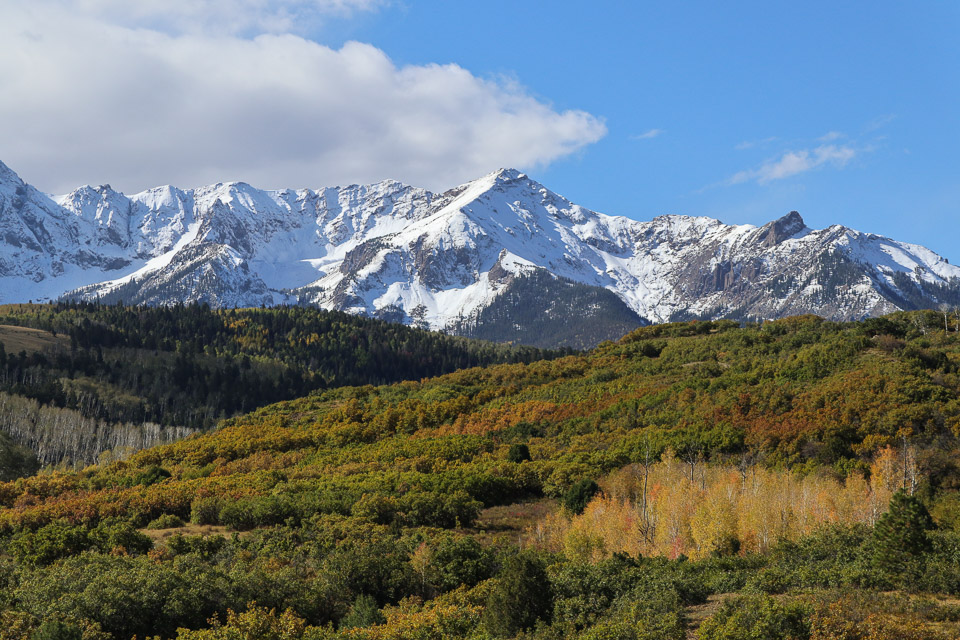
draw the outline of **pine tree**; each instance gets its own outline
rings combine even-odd
[[[530,452],[528,445],[522,443],[518,443],[511,446],[508,452],[507,458],[510,462],[519,463],[531,460]]]
[[[899,490],[891,499],[888,511],[881,516],[874,529],[871,544],[871,565],[881,579],[897,584],[909,584],[918,574],[923,567],[924,555],[931,549],[931,542],[927,533],[933,526],[932,518],[926,508],[917,498]]]
[[[345,617],[340,621],[340,629],[353,628],[363,628],[386,623],[386,619],[378,606],[376,599],[369,595],[363,594],[356,599]]]
[[[582,513],[592,497],[599,492],[600,488],[595,481],[588,479],[583,479],[566,491],[562,497],[562,503],[573,514],[578,515]]]
[[[552,597],[549,580],[545,570],[538,560],[526,554],[509,558],[498,577],[498,582],[488,597],[483,616],[483,623],[487,631],[494,637],[514,637],[521,631],[532,629],[538,620],[549,618],[552,608]]]

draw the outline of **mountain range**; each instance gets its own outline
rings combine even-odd
[[[598,213],[573,203],[514,169],[502,169],[439,194],[393,181],[316,189],[264,191],[238,181],[184,190],[166,185],[128,196],[107,186],[84,186],[62,196],[45,195],[0,162],[0,303],[66,298],[153,305],[203,301],[215,307],[308,304],[468,335],[546,345],[589,346],[650,322],[703,318],[763,319],[810,312],[836,320],[855,319],[899,310],[960,304],[960,268],[926,248],[835,225],[819,230],[809,229],[794,211],[765,225],[729,225],[710,218],[667,214],[646,222]]]

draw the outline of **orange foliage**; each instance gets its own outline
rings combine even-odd
[[[574,404],[559,404],[543,401],[525,401],[507,407],[487,408],[471,413],[462,414],[451,424],[441,426],[429,435],[481,435],[510,428],[522,423],[538,424],[542,422],[559,422],[579,416],[585,415],[584,407]]]

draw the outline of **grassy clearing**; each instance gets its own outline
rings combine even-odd
[[[235,532],[229,529],[225,526],[217,525],[199,525],[188,522],[185,526],[162,529],[139,529],[139,531],[150,538],[156,544],[165,540],[177,534],[188,536],[200,535],[205,537],[215,535],[222,535],[230,538],[236,532],[241,538],[250,535],[251,531]]]
[[[522,532],[534,526],[546,516],[558,510],[559,504],[557,500],[547,498],[538,500],[491,507],[481,511],[475,525],[476,529],[494,532]]]
[[[731,593],[725,593],[723,594],[715,594],[708,596],[706,602],[697,605],[693,605],[686,607],[686,615],[687,625],[686,636],[688,640],[693,640],[697,638],[698,631],[702,623],[713,615],[723,601],[737,594]]]
[[[58,336],[46,331],[24,327],[8,325],[0,325],[0,341],[8,353],[17,353],[24,351],[31,353],[44,350],[57,345],[69,346],[69,340],[64,336]]]

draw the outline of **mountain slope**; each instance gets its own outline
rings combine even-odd
[[[477,310],[472,316],[454,324],[450,331],[472,338],[503,341],[534,346],[546,345],[585,349],[607,340],[616,340],[633,330],[648,323],[634,312],[611,291],[598,287],[592,287],[554,276],[545,270],[540,269],[513,279],[489,306]]]
[[[501,170],[438,195],[393,181],[313,190],[262,191],[243,183],[224,183],[190,190],[162,187],[128,197],[106,186],[82,188],[53,200],[25,184],[11,171],[0,166],[0,303],[60,297],[158,305],[195,301],[226,307],[304,303],[439,329],[456,329],[467,319],[479,317],[522,276],[541,270],[587,287],[599,287],[613,292],[638,318],[655,322],[689,318],[767,318],[810,312],[834,319],[853,319],[904,309],[960,304],[960,270],[927,249],[836,225],[820,230],[809,229],[796,211],[761,227],[725,224],[709,218],[669,215],[644,222],[592,212],[565,199],[515,170]],[[511,330],[489,337],[514,340]],[[567,312],[570,323],[582,319]]]

